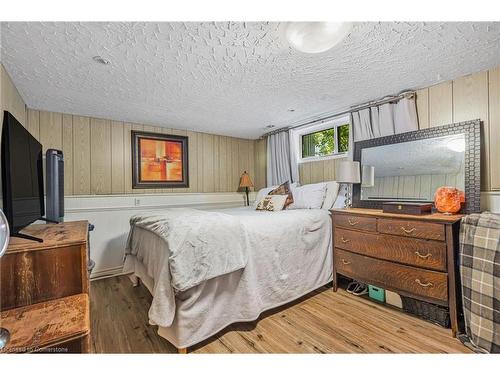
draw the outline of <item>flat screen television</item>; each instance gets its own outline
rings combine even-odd
[[[16,119],[10,112],[4,110],[4,115],[1,142],[2,193],[3,199],[3,209],[11,230],[11,235],[15,236],[20,230],[44,216],[45,207],[44,202],[43,165],[42,146]]]

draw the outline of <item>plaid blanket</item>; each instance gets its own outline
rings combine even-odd
[[[479,352],[500,353],[500,215],[488,212],[480,214],[472,214],[462,218],[460,233],[460,269],[462,285],[462,292],[466,334],[473,348]]]

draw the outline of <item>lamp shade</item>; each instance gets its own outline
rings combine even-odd
[[[239,188],[253,187],[254,186],[252,181],[250,177],[246,171],[244,171],[240,178]]]
[[[360,169],[358,161],[343,161],[339,163],[339,167],[336,174],[336,178],[337,182],[344,183],[360,183]]]
[[[374,166],[366,165],[362,165],[362,187],[373,187],[374,185],[374,179],[375,175]]]

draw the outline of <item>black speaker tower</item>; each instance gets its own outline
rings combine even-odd
[[[62,222],[64,218],[64,160],[62,151],[54,149],[47,149],[46,154],[46,220],[52,222]]]

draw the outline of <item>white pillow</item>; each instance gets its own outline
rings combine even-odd
[[[322,209],[326,209],[328,210],[332,208],[337,198],[339,190],[339,186],[341,186],[335,181],[329,181],[327,182],[326,183],[326,194],[323,202]]]
[[[285,204],[288,197],[288,195],[266,195],[257,205],[256,210],[265,211],[280,211],[284,209]]]
[[[286,208],[288,209],[321,209],[325,197],[326,191],[326,183],[322,182],[322,183],[311,184],[305,185],[298,187],[292,187],[292,191],[294,202]]]
[[[280,185],[274,185],[276,186],[267,187],[260,189],[257,194],[255,200],[253,204],[254,209],[256,208],[259,202],[261,202],[264,197],[268,195],[268,193],[278,187]],[[292,189],[298,186],[298,184],[297,182],[290,184],[290,189]]]

